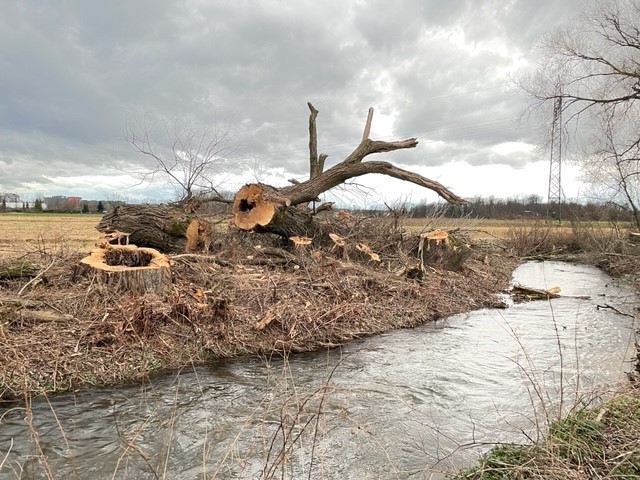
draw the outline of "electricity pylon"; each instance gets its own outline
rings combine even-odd
[[[548,193],[547,208],[547,219],[552,218],[561,221],[562,192],[561,181],[562,147],[562,97],[558,96],[555,100],[553,114],[553,118],[551,136],[551,146]]]

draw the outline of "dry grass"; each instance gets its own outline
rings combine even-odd
[[[409,231],[420,231],[426,228],[430,228],[434,225],[438,228],[443,228],[449,231],[462,231],[467,236],[473,240],[489,240],[493,239],[502,240],[508,240],[514,230],[526,230],[541,225],[550,231],[561,235],[571,233],[572,229],[571,223],[565,221],[563,224],[551,223],[545,223],[545,221],[535,218],[525,218],[509,220],[486,219],[474,218],[455,218],[436,217],[432,218],[408,218],[405,222],[406,226]]]
[[[543,224],[511,228],[511,240],[501,243],[503,249],[467,234],[479,224],[462,220],[450,225],[469,246],[469,257],[458,272],[433,265],[418,270],[419,239],[413,229],[398,218],[373,219],[355,216],[334,226],[347,243],[343,248],[328,240],[296,248],[268,235],[252,235],[222,228],[212,244],[212,256],[174,256],[172,290],[164,296],[117,294],[98,284],[93,277],[79,275],[78,262],[93,245],[96,216],[0,215],[4,250],[0,256],[0,266],[17,261],[25,277],[0,280],[0,357],[9,359],[0,366],[0,388],[19,397],[23,392],[60,391],[84,385],[110,383],[141,377],[162,368],[172,368],[220,357],[279,351],[304,351],[333,346],[359,337],[401,327],[410,327],[450,314],[496,305],[495,293],[507,287],[512,269],[522,255],[546,255],[586,250],[589,237],[599,238],[596,256],[591,259],[614,273],[638,274],[638,254],[623,243],[623,236],[612,238],[573,227],[572,234],[559,236]],[[420,230],[447,227],[443,219],[433,219],[420,225]],[[365,244],[380,255],[379,263],[356,246]],[[64,237],[66,225],[74,225],[68,241]]]
[[[500,306],[494,294],[506,287],[520,255],[586,254],[619,272],[638,272],[638,254],[615,228],[600,229],[597,225],[575,225],[561,230],[538,223],[493,224],[476,221],[433,219],[427,221],[355,218],[335,226],[347,244],[341,248],[329,241],[297,248],[267,236],[241,234],[221,229],[210,256],[173,256],[173,289],[164,296],[117,294],[98,284],[91,276],[80,276],[77,266],[84,250],[93,247],[95,217],[72,216],[78,223],[67,241],[64,228],[73,219],[64,218],[41,225],[42,217],[8,220],[2,215],[0,231],[0,264],[18,259],[29,266],[23,278],[0,279],[0,359],[0,396],[25,398],[28,413],[31,394],[55,392],[146,377],[153,372],[206,362],[212,358],[316,350],[392,329],[413,326],[441,317],[478,308]],[[640,425],[637,391],[628,392],[604,408],[552,423],[547,441],[527,448],[506,445],[487,455],[475,469],[464,472],[460,478],[497,479],[526,478],[638,478]],[[315,448],[325,396],[329,394],[330,378],[307,398],[289,397],[280,411],[280,422],[267,443],[262,478],[284,477],[289,467],[286,460],[301,441],[294,429],[299,424]],[[458,272],[428,266],[415,281],[402,274],[416,261],[417,233],[434,228],[453,230],[470,245],[470,256]],[[503,249],[488,248],[485,239],[499,237],[497,229],[506,229]],[[372,261],[366,253],[353,247],[362,242],[381,255],[381,262]],[[136,451],[134,431],[124,451]],[[40,453],[47,477],[55,478]],[[309,471],[313,470],[315,452],[311,449]]]
[[[92,248],[97,240],[102,236],[95,228],[101,216],[97,214],[37,214],[15,213],[1,213],[0,218],[0,258],[12,254],[45,249],[49,251],[53,248],[64,248],[70,250],[86,250]]]

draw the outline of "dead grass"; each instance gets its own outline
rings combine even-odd
[[[571,233],[572,229],[571,223],[567,222],[560,224],[555,222],[551,223],[545,223],[545,221],[537,218],[524,218],[509,220],[488,219],[474,218],[449,218],[437,216],[432,218],[407,218],[405,222],[406,228],[410,231],[420,231],[426,227],[429,228],[434,225],[438,228],[442,228],[448,231],[460,231],[473,240],[508,240],[514,230],[526,230],[543,224],[549,231],[560,234],[565,233]]]
[[[412,327],[440,317],[479,308],[501,306],[495,294],[508,286],[512,270],[522,256],[578,255],[630,276],[638,272],[638,252],[625,239],[623,231],[591,225],[575,225],[560,231],[540,223],[499,226],[509,228],[505,241],[473,233],[486,232],[489,226],[459,221],[452,225],[437,219],[407,227],[399,218],[373,219],[355,217],[334,226],[346,243],[342,247],[329,240],[295,248],[267,235],[247,235],[221,228],[210,255],[178,255],[173,257],[173,289],[164,296],[115,294],[90,277],[79,275],[78,262],[86,254],[74,247],[89,241],[93,232],[73,235],[68,243],[61,235],[38,240],[42,227],[30,225],[36,236],[26,240],[6,241],[0,264],[16,260],[29,267],[22,276],[0,279],[0,359],[0,398],[24,398],[28,409],[30,396],[139,379],[159,370],[172,369],[238,355],[284,353],[330,348],[353,339],[398,328]],[[640,429],[637,391],[632,391],[594,413],[589,412],[554,422],[547,441],[530,447],[504,445],[485,456],[477,466],[458,477],[477,479],[546,478],[638,478]],[[299,440],[292,430],[303,418],[315,445],[327,384],[305,399],[294,398],[283,410],[279,428],[272,436],[261,477],[272,479],[287,468],[284,460]],[[468,244],[470,254],[460,270],[454,271],[427,265],[415,279],[407,278],[407,272],[416,266],[419,243],[417,233],[434,228],[447,228]],[[380,263],[373,260],[359,245],[365,244],[380,255]],[[313,468],[314,453],[312,449],[309,471]],[[136,449],[132,440],[126,449]]]
[[[598,232],[573,229],[561,235],[539,223],[512,228],[510,241],[474,239],[470,229],[477,225],[458,220],[453,229],[469,256],[458,271],[447,270],[438,264],[421,264],[418,257],[421,253],[419,235],[397,218],[350,217],[332,225],[344,241],[343,247],[328,239],[297,247],[268,235],[253,235],[221,228],[211,245],[211,255],[176,255],[172,261],[173,284],[170,292],[163,296],[113,293],[90,276],[80,275],[79,260],[87,253],[74,248],[78,241],[88,243],[94,219],[79,215],[48,218],[47,229],[59,233],[72,218],[85,227],[74,230],[68,243],[59,237],[49,237],[51,241],[12,241],[0,257],[0,266],[18,262],[24,269],[24,277],[0,279],[0,358],[8,359],[0,365],[0,394],[23,397],[24,393],[62,391],[89,385],[110,384],[142,377],[159,370],[206,362],[210,359],[250,354],[307,351],[330,347],[395,328],[412,327],[450,314],[499,305],[496,294],[507,287],[513,267],[526,255],[591,255],[591,261],[617,274],[638,275],[638,254],[619,237],[612,238],[600,231],[597,249],[587,250]],[[38,236],[44,227],[32,224],[41,216],[28,216],[12,223],[1,217],[5,223]],[[448,226],[440,220],[422,224],[420,231]],[[379,255],[380,261],[373,260],[363,245]],[[20,235],[3,229],[2,238]]]
[[[64,248],[70,250],[86,250],[93,247],[96,241],[102,236],[95,228],[101,216],[97,214],[54,214],[0,213],[0,259],[4,256],[13,254],[45,249],[50,251],[55,248]]]

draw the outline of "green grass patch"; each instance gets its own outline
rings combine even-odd
[[[480,458],[474,466],[451,475],[448,478],[463,480],[508,480],[529,479],[562,480],[570,478],[591,478],[640,479],[640,389],[633,389],[617,395],[600,407],[579,410],[563,419],[551,421],[546,439],[534,445],[502,445],[495,447]]]

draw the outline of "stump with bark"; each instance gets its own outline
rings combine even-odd
[[[163,294],[170,289],[172,284],[169,258],[154,249],[148,248],[140,248],[134,245],[121,245],[119,246],[110,246],[93,250],[90,255],[81,260],[81,274],[87,276],[94,275],[97,282],[107,286],[110,290],[118,292],[129,292],[138,294],[151,293]]]

